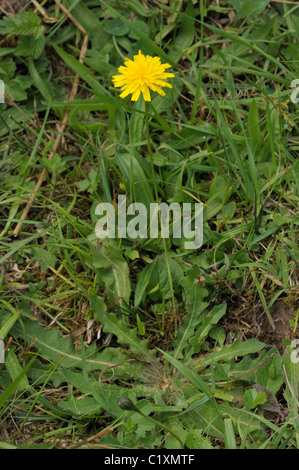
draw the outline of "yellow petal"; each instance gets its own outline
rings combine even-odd
[[[112,77],[112,82],[114,83],[114,87],[121,87],[121,92],[120,97],[123,98],[131,94],[132,101],[136,101],[139,99],[141,92],[145,101],[151,101],[151,97],[150,90],[158,93],[162,96],[166,96],[161,87],[165,87],[172,88],[172,85],[166,81],[169,78],[173,78],[174,74],[165,72],[170,66],[168,63],[164,64],[161,63],[161,59],[157,56],[153,57],[143,54],[139,49],[138,54],[134,55],[133,60],[126,58],[124,64],[118,68],[119,74]]]
[[[145,101],[149,101],[150,103],[151,99],[150,94],[148,86],[143,86],[141,89]]]
[[[133,100],[131,101],[137,101],[139,99],[140,93],[141,91],[139,87],[132,95],[131,99]]]

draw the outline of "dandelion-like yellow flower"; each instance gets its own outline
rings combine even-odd
[[[132,94],[131,101],[137,101],[142,91],[142,93],[145,101],[151,101],[151,98],[149,89],[160,94],[161,96],[165,96],[165,93],[161,87],[165,87],[172,88],[172,85],[166,82],[165,79],[174,77],[174,73],[166,73],[165,70],[171,66],[167,63],[162,65],[159,57],[144,56],[139,49],[138,55],[135,55],[133,61],[127,58],[123,66],[118,67],[119,74],[112,77],[115,87],[122,87],[120,97],[124,99],[127,95]]]

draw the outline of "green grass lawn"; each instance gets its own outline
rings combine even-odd
[[[299,449],[298,207],[299,95],[299,2],[256,0],[135,1],[131,0],[2,1],[0,12],[0,84],[5,87],[5,98],[0,105],[0,351],[6,355],[0,366],[0,448],[207,449]],[[115,210],[120,195],[125,195],[128,204],[141,203],[148,210],[151,203],[203,204],[203,240],[200,248],[186,248],[187,236],[150,237],[149,221],[143,225],[147,236],[97,238],[98,204],[110,203]],[[165,96],[150,90],[151,100],[122,98],[112,79],[127,59],[133,59],[140,51],[169,65]]]

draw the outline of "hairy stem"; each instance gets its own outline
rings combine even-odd
[[[159,199],[158,188],[155,173],[153,161],[153,157],[151,143],[149,128],[149,105],[147,101],[145,104],[145,117],[146,125],[147,145],[148,153],[150,157],[150,162],[153,182],[156,201],[159,204]],[[166,238],[162,237],[163,246],[164,250],[166,266],[168,277],[171,294],[172,301],[172,305],[175,306],[175,302],[173,286],[172,280],[169,263],[167,248],[166,243]],[[162,229],[162,215],[160,210],[160,225]]]

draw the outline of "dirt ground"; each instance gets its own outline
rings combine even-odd
[[[0,17],[4,15],[2,14],[9,15],[15,14],[19,11],[25,6],[28,1],[29,0],[0,0]]]
[[[275,302],[269,310],[269,313],[274,323],[275,329],[274,331],[266,315],[263,311],[264,310],[259,303],[254,304],[249,307],[242,309],[242,306],[236,308],[236,304],[230,306],[224,321],[224,327],[226,332],[230,332],[232,339],[237,335],[241,339],[247,339],[253,337],[267,344],[275,345],[282,355],[285,348],[285,339],[293,339],[296,335],[298,331],[298,327],[294,329],[291,322],[294,322],[296,306],[293,303],[285,300],[280,300]]]

